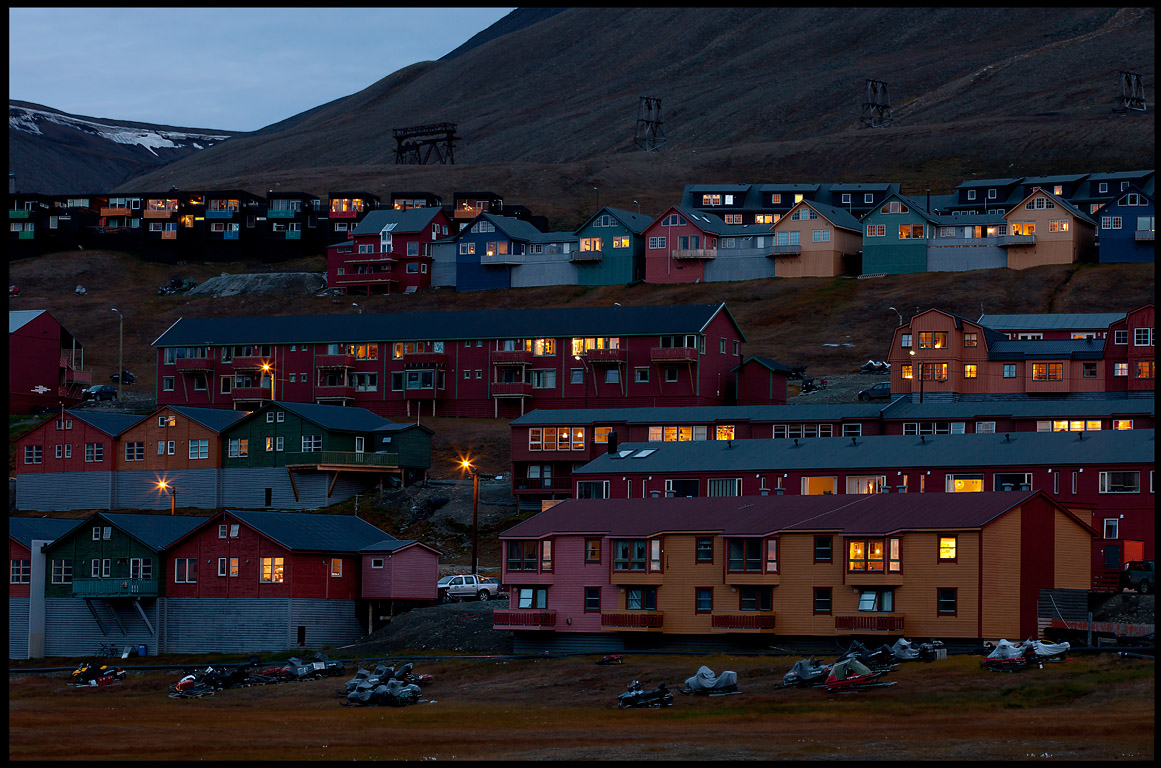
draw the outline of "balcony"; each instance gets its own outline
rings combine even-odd
[[[373,273],[353,274],[336,276],[334,281],[336,286],[341,285],[356,285],[387,284],[399,282],[390,272],[375,272]]]
[[[513,628],[530,629],[553,629],[556,624],[556,611],[495,609],[493,613],[493,629],[509,629]]]
[[[26,210],[13,210],[9,209],[9,220],[18,219],[30,219],[30,211]]]
[[[672,251],[672,257],[677,260],[686,260],[690,261],[697,260],[711,260],[716,258],[716,249],[678,249]]]
[[[1154,241],[1154,230],[1137,230],[1135,233],[1135,241],[1146,241],[1150,242]]]
[[[234,401],[268,401],[272,399],[269,386],[252,386],[250,387],[234,387],[230,394]]]
[[[315,361],[316,368],[353,368],[355,361],[354,355],[342,353],[344,354],[323,354],[316,356]]]
[[[249,355],[247,356],[236,356],[232,358],[233,366],[234,370],[262,369],[263,365],[269,362],[269,357],[265,357]]]
[[[659,611],[613,610],[601,612],[601,629],[652,631],[661,630],[663,626],[663,613]]]
[[[102,217],[128,217],[132,216],[132,212],[130,208],[126,207],[103,207],[99,209],[99,215]]]
[[[590,349],[584,355],[590,364],[596,365],[601,364],[616,364],[625,363],[627,358],[625,349]]]
[[[239,240],[239,232],[240,231],[236,230],[222,232],[223,240]]]
[[[690,363],[697,362],[698,358],[698,350],[694,348],[676,347],[657,347],[650,350],[650,359],[652,363],[667,362],[685,362]]]
[[[422,368],[445,367],[447,359],[446,353],[428,353],[405,353],[403,357],[403,363],[405,368]]]
[[[775,628],[775,614],[767,612],[755,612],[751,611],[743,612],[722,612],[714,611],[711,616],[711,629],[715,631],[737,631],[772,632]]]
[[[405,400],[412,400],[433,399],[439,396],[438,391],[433,385],[429,387],[410,387],[405,389],[404,394]]]
[[[835,630],[839,632],[904,632],[904,615],[899,613],[887,614],[871,614],[854,612],[834,613]]]
[[[35,232],[26,230],[17,233],[17,239],[21,239],[30,240],[35,239]]]
[[[164,230],[161,234],[161,240],[177,240],[177,230]]]
[[[480,253],[480,265],[519,265],[524,263],[525,258],[523,254],[503,253],[505,254],[496,254]]]
[[[329,213],[329,219],[356,219],[362,214],[362,210],[353,208],[348,210],[331,210]]]
[[[764,249],[767,257],[772,258],[796,256],[801,255],[802,251],[800,244],[789,244],[787,245],[775,245]]]
[[[315,398],[317,401],[332,400],[353,400],[355,396],[355,389],[353,385],[334,385],[330,386],[322,385],[318,385],[315,391]]]
[[[63,380],[66,385],[73,384],[90,385],[92,381],[92,373],[88,371],[79,371],[74,369],[68,362],[68,358],[61,358],[61,367],[63,370]]]
[[[995,237],[996,245],[1003,247],[1031,245],[1035,245],[1036,241],[1035,233],[1028,235],[1004,235]]]
[[[74,578],[72,586],[72,595],[78,597],[158,597],[158,581],[154,579],[145,580],[139,579],[116,579],[112,578],[98,579],[80,579]]]
[[[204,218],[208,220],[213,219],[221,220],[222,219],[232,219],[237,212],[237,209],[226,209],[210,210],[206,209],[204,213]]]
[[[287,467],[317,467],[321,466],[343,468],[367,468],[371,469],[386,468],[394,469],[399,467],[399,453],[371,453],[324,451],[315,452],[291,452],[285,454],[285,463]]]
[[[583,250],[581,251],[575,251],[570,254],[570,262],[600,262],[603,257],[602,251],[598,250]]]
[[[215,366],[215,361],[211,358],[180,358],[176,359],[176,367],[178,372],[191,372],[212,371]]]
[[[300,213],[300,211],[285,209],[267,209],[267,219],[295,219]]]
[[[142,212],[142,217],[145,219],[166,219],[170,218],[177,213],[176,207],[173,209],[159,209],[151,210],[147,209]]]
[[[515,478],[515,492],[530,495],[547,491],[568,493],[572,490],[572,477],[561,478]]]
[[[344,263],[349,265],[354,264],[392,264],[396,262],[396,255],[393,251],[388,253],[365,253],[357,254],[360,258],[347,258]]]
[[[531,351],[519,350],[505,350],[491,353],[491,363],[494,365],[504,366],[517,365],[530,365],[533,361],[533,354]]]
[[[493,382],[491,385],[491,396],[499,398],[515,398],[532,397],[532,383],[523,382]]]

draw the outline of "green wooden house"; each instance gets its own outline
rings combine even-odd
[[[862,253],[862,274],[897,274],[927,272],[928,248],[929,241],[936,236],[939,221],[937,216],[928,211],[921,202],[897,193],[892,193],[885,198],[881,204],[860,219],[863,228]]]
[[[607,206],[602,208],[575,231],[579,241],[577,250],[573,251],[570,260],[577,266],[577,285],[603,285],[626,284],[644,278],[644,241],[641,234],[652,222],[651,217]]]

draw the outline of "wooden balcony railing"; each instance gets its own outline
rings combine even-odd
[[[996,237],[996,244],[1002,247],[1030,245],[1035,245],[1036,239],[1035,233],[1028,235],[1005,235]]]
[[[522,382],[493,382],[491,385],[491,396],[496,397],[532,397],[532,383]]]
[[[556,624],[556,611],[497,609],[493,611],[493,628],[509,628],[513,627],[532,628],[553,628]]]
[[[316,368],[349,368],[353,367],[355,363],[355,359],[354,355],[343,353],[338,354],[321,354],[316,356],[315,361]]]
[[[679,249],[671,251],[673,258],[679,260],[711,260],[716,258],[716,249]]]
[[[212,358],[178,358],[176,361],[176,367],[179,372],[206,371],[214,370],[215,362]]]
[[[315,400],[350,400],[355,398],[355,389],[353,385],[318,385],[315,391]]]
[[[834,617],[835,629],[839,631],[864,631],[887,632],[904,632],[904,614],[881,614],[877,615],[860,613],[835,613]]]
[[[771,613],[749,612],[714,612],[711,616],[711,628],[716,629],[741,630],[775,630],[775,615]]]
[[[657,347],[650,350],[650,358],[651,362],[696,362],[698,358],[698,350],[693,348],[677,347],[669,347],[665,348]]]
[[[591,349],[583,354],[590,364],[611,364],[624,363],[626,360],[626,349]]]
[[[314,452],[290,452],[285,454],[285,465],[290,466],[315,466],[322,465],[341,466],[397,468],[399,464],[399,453],[369,453],[326,451]]]
[[[627,611],[601,611],[601,628],[620,629],[640,629],[651,630],[663,628],[664,613],[657,611]]]
[[[158,581],[154,579],[145,580],[139,579],[118,579],[114,578],[94,579],[89,578],[81,579],[73,578],[72,591],[73,596],[92,597],[114,597],[118,596],[135,597],[158,597]]]
[[[491,363],[494,365],[527,365],[533,363],[533,352],[524,350],[503,350],[491,352]]]
[[[767,257],[773,258],[791,256],[796,256],[801,255],[802,249],[800,244],[795,244],[791,245],[780,245],[770,246],[765,249]]]

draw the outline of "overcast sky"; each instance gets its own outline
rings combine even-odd
[[[509,13],[513,8],[218,8],[197,9],[117,8],[9,8],[9,97],[78,115],[205,129],[253,131],[362,89],[396,71],[417,62],[438,59]]]

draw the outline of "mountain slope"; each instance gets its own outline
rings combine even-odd
[[[167,126],[73,115],[37,104],[19,101],[9,101],[9,170],[15,174],[17,190],[53,194],[107,191],[126,180],[229,139],[237,133]]]

